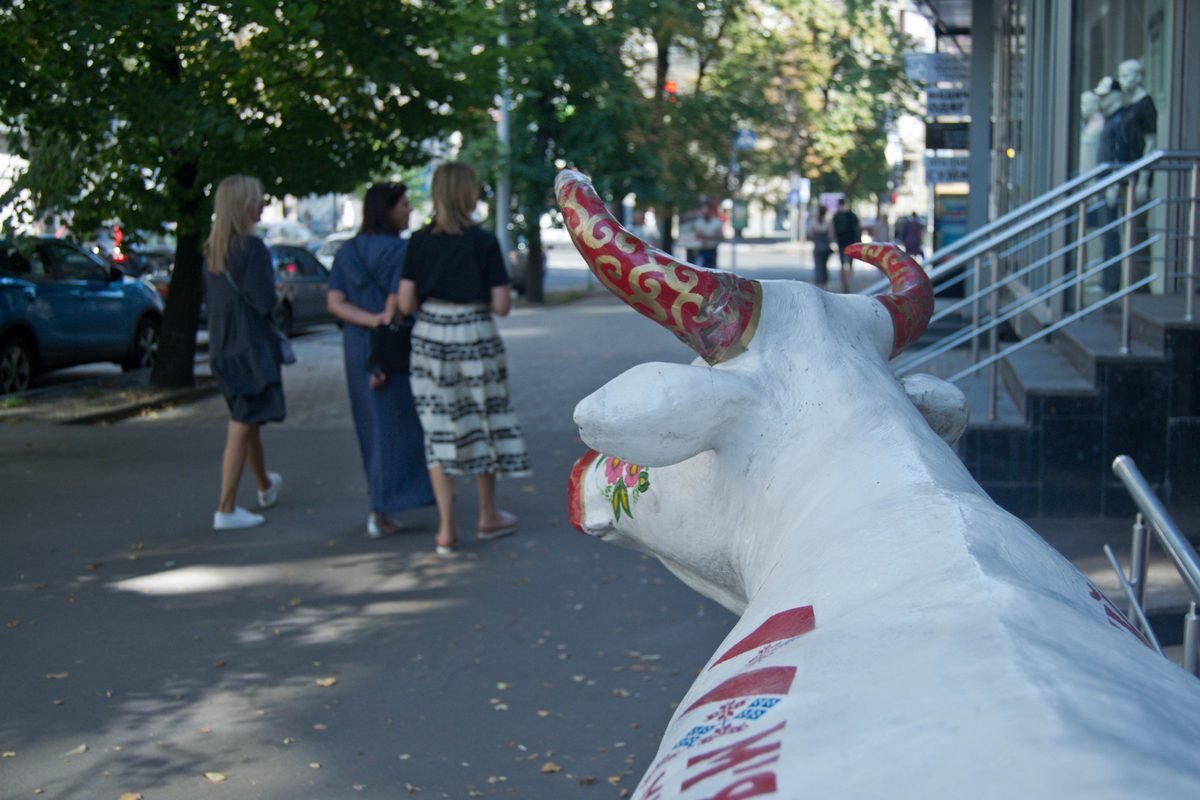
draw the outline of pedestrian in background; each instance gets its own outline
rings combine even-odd
[[[851,289],[853,269],[853,260],[845,251],[848,246],[860,242],[862,233],[859,219],[855,213],[847,207],[844,199],[838,199],[838,211],[834,214],[832,222],[839,252],[841,289],[843,293],[849,293]]]
[[[915,211],[904,223],[901,227],[901,240],[906,253],[916,258],[924,258],[923,245],[924,227]]]
[[[833,231],[828,216],[828,209],[823,205],[818,205],[815,219],[811,219],[808,236],[813,246],[814,284],[820,288],[826,289],[828,282],[827,262],[832,252]]]
[[[330,274],[326,309],[343,323],[343,351],[345,372],[353,419],[366,476],[370,505],[365,532],[373,540],[400,532],[401,526],[387,515],[435,503],[425,463],[422,431],[407,376],[372,375],[367,366],[370,349],[370,330],[389,323],[397,312],[396,292],[408,243],[399,234],[408,228],[411,210],[404,183],[378,183],[369,187],[364,198],[362,224],[357,234],[338,249]]]
[[[700,209],[700,215],[693,225],[693,233],[699,244],[697,255],[696,265],[711,269],[718,269],[717,255],[719,243],[723,240],[723,222],[717,214],[715,202],[705,202]]]
[[[212,523],[215,530],[241,529],[263,524],[264,517],[235,504],[244,465],[249,465],[256,482],[259,508],[268,508],[276,504],[283,481],[278,473],[267,471],[260,429],[266,422],[281,422],[287,416],[282,383],[282,351],[270,317],[276,304],[275,277],[271,257],[263,241],[251,233],[261,216],[265,201],[262,183],[254,177],[235,175],[220,181],[215,194],[213,223],[205,248],[207,265],[206,294],[210,364],[231,413],[222,461],[220,497]]]
[[[439,513],[436,553],[450,556],[458,545],[454,508],[454,475],[474,475],[479,504],[478,538],[485,541],[514,533],[518,517],[495,506],[496,475],[527,476],[530,472],[525,443],[509,399],[505,350],[492,315],[506,316],[510,309],[510,285],[496,237],[479,226],[473,216],[481,192],[475,170],[463,162],[446,162],[437,168],[430,183],[434,208],[432,221],[413,235],[407,251],[398,296],[399,312],[418,315],[412,337],[412,388],[424,432],[425,455]]]

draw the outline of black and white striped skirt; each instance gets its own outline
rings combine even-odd
[[[505,348],[490,311],[482,304],[465,305],[427,299],[421,306],[412,334],[411,387],[423,429],[427,464],[440,466],[448,475],[492,474],[519,477],[531,474],[527,449],[508,396]]]

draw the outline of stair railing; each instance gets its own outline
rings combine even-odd
[[[1196,278],[1200,276],[1196,260],[1197,231],[1200,226],[1200,151],[1156,151],[1140,160],[1119,168],[1104,165],[1054,191],[1001,218],[1007,223],[987,237],[975,236],[948,260],[935,253],[936,266],[927,268],[936,290],[971,279],[973,290],[959,301],[940,305],[930,322],[936,322],[958,312],[966,315],[968,323],[929,347],[912,350],[892,367],[899,376],[969,343],[971,364],[947,377],[954,383],[986,368],[988,419],[997,419],[999,360],[1104,307],[1120,302],[1120,354],[1129,354],[1133,295],[1163,276],[1155,273],[1135,280],[1135,261],[1151,262],[1150,248],[1159,243],[1183,240],[1184,269],[1163,270],[1164,276],[1183,281],[1187,319],[1194,318]],[[1170,179],[1164,195],[1138,205],[1132,188],[1143,170],[1167,173],[1169,179],[1187,171],[1188,188],[1172,191]],[[1147,222],[1143,240],[1135,243],[1135,223],[1163,205],[1185,208],[1186,214],[1176,226],[1186,230],[1152,229]],[[1120,269],[1119,288],[1087,305],[1084,289],[1088,280],[1115,267]],[[1037,330],[1002,348],[998,345],[1004,324],[1031,317],[1038,319]],[[1114,187],[1124,195],[1122,209],[1109,221],[1089,225],[1089,212],[1108,207],[1104,198]],[[1107,240],[1104,256],[1089,264],[1087,252],[1090,243]],[[1049,278],[1051,265],[1073,259],[1075,268]],[[885,288],[878,283],[865,291],[872,292]],[[1012,263],[1024,263],[1020,268],[1007,268]],[[1002,294],[1013,298],[1002,302]]]
[[[1130,494],[1139,511],[1133,524],[1129,576],[1125,575],[1118,562],[1114,566],[1126,595],[1130,613],[1142,631],[1158,648],[1144,610],[1151,533],[1169,558],[1191,595],[1190,606],[1184,617],[1183,668],[1193,675],[1200,678],[1200,617],[1197,613],[1197,605],[1200,601],[1200,557],[1163,506],[1137,467],[1133,459],[1126,455],[1119,455],[1113,462],[1112,469]],[[1109,546],[1104,546],[1111,562],[1116,561]]]

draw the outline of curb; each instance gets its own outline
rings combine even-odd
[[[136,416],[148,411],[153,411],[172,406],[186,404],[210,397],[219,393],[219,386],[213,380],[211,384],[201,385],[188,389],[166,391],[162,395],[115,408],[65,419],[57,420],[58,424],[77,425],[101,425],[116,422]]]
[[[24,397],[21,405],[0,409],[0,424],[43,423],[66,425],[103,425],[113,423],[151,411],[198,401],[217,394],[220,390],[214,378],[198,375],[195,386],[178,389],[154,389],[142,383],[112,382],[105,380],[80,382],[65,390],[57,387],[53,391],[32,393]]]

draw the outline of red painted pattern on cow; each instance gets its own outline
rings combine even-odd
[[[710,669],[734,657],[777,641],[796,637],[815,629],[815,615],[812,606],[804,606],[780,612],[770,617],[751,633],[729,649],[713,663]]]
[[[583,505],[583,483],[587,468],[599,457],[599,452],[589,449],[575,463],[571,470],[568,483],[568,505],[569,521],[571,525],[581,532],[584,532],[583,523],[584,510]]]
[[[651,246],[621,227],[583,176],[559,181],[557,197],[567,229],[576,247],[602,284],[638,312],[660,323],[712,365],[742,352],[755,334],[761,308],[761,284],[726,271],[710,270],[685,263]]]
[[[680,786],[681,791],[685,791],[700,782],[731,769],[737,768],[734,772],[748,771],[749,768],[759,769],[778,760],[781,744],[781,740],[763,741],[769,736],[780,733],[785,726],[786,722],[780,722],[772,728],[710,751],[688,758],[687,769],[703,765],[706,769],[685,779]],[[755,764],[746,764],[755,759]]]
[[[1146,636],[1134,626],[1128,619],[1112,602],[1107,596],[1102,593],[1089,581],[1089,597],[1101,603],[1107,617],[1109,624],[1116,628],[1121,629],[1133,635],[1146,647],[1153,648]]]
[[[683,712],[688,713],[703,705],[714,702],[752,695],[773,694],[788,694],[796,672],[796,667],[767,667],[759,669],[743,672],[723,682],[702,696]]]
[[[876,299],[884,305],[892,319],[894,330],[894,336],[891,357],[895,357],[904,349],[919,338],[926,328],[934,309],[934,295],[932,285],[927,275],[917,262],[895,245],[890,243],[874,244],[855,244],[847,247],[846,253],[852,257],[861,259],[878,267],[888,276],[892,291],[888,294],[875,295]]]

